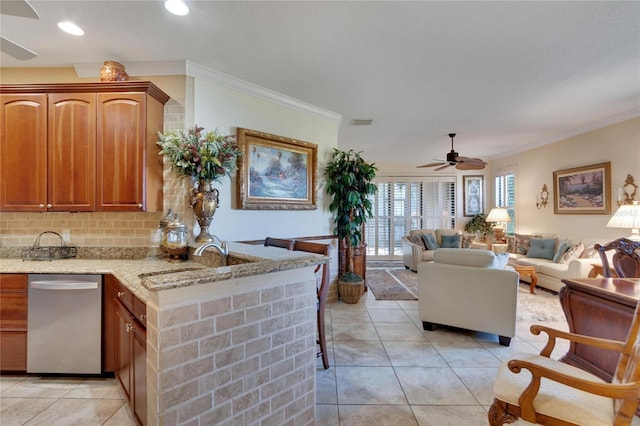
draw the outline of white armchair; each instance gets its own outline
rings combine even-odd
[[[421,262],[418,266],[419,316],[425,330],[433,330],[436,325],[444,325],[497,334],[501,345],[509,346],[511,338],[515,336],[519,274],[507,266],[508,254],[496,254],[487,250],[442,248],[435,251],[433,262]]]

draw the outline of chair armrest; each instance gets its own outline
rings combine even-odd
[[[513,359],[508,362],[508,368],[514,373],[518,374],[523,368],[529,370],[532,376],[531,381],[528,386],[524,389],[518,400],[521,411],[521,418],[529,422],[536,423],[536,414],[533,403],[539,391],[541,378],[545,378],[565,385],[575,389],[609,398],[620,399],[632,399],[640,397],[640,382],[631,382],[623,384],[615,384],[592,381],[558,372],[539,364],[529,361]]]
[[[532,325],[530,328],[531,333],[538,336],[540,332],[544,332],[549,336],[546,344],[540,352],[540,355],[549,358],[555,346],[556,338],[562,338],[573,342],[587,345],[602,349],[609,350],[621,353],[623,351],[625,343],[620,341],[576,334],[563,331],[541,325]]]

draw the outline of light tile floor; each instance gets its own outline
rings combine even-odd
[[[514,352],[538,353],[546,341],[544,336],[534,336],[529,333],[530,323],[518,322],[516,336],[509,347],[500,346],[496,335],[436,327],[434,331],[423,331],[419,319],[417,301],[376,301],[374,296],[368,291],[358,304],[350,305],[339,302],[329,303],[326,308],[328,347],[331,368],[324,370],[319,362],[317,369],[317,424],[325,426],[366,426],[377,425],[464,426],[488,425],[487,412],[493,400],[492,387],[498,366]],[[564,342],[555,348],[551,358],[558,358],[565,354],[569,344]],[[567,322],[545,322],[551,327],[568,330]],[[639,419],[635,417],[633,425],[640,425]]]
[[[528,323],[518,323],[516,336],[509,347],[500,346],[495,335],[442,328],[423,332],[418,316],[417,301],[377,301],[369,291],[358,304],[350,305],[340,302],[328,303],[326,311],[330,369],[324,370],[319,359],[317,370],[317,424],[330,426],[413,425],[460,426],[487,425],[487,411],[493,399],[492,386],[499,363],[514,352],[538,352],[544,344],[544,337],[530,335]],[[135,423],[115,379],[46,378],[4,375],[0,377],[0,426],[27,425],[67,426],[78,425],[134,426]],[[557,346],[552,356],[556,359],[566,352],[568,344]],[[550,322],[546,325],[566,330],[566,323]],[[640,425],[637,417],[633,424]]]

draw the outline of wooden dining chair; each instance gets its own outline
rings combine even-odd
[[[640,241],[635,241],[625,238],[620,238],[604,245],[596,244],[594,247],[599,253],[602,263],[603,278],[612,278],[611,270],[606,252],[610,250],[615,250],[612,259],[613,269],[619,278],[640,278]]]
[[[581,425],[611,425],[618,426],[631,424],[640,400],[640,319],[639,308],[636,307],[626,342],[574,334],[539,325],[531,325],[531,332],[535,335],[545,332],[548,336],[548,341],[539,354],[523,353],[515,354],[499,368],[494,386],[495,399],[488,413],[488,419],[491,426],[501,425],[514,422],[519,418],[535,424],[572,426]],[[611,383],[606,382],[594,375],[580,368],[549,358],[558,338],[566,339],[578,343],[613,351],[621,354]]]
[[[294,240],[290,239],[277,238],[271,237],[266,237],[264,242],[264,246],[267,246],[283,248],[288,250],[292,250],[293,248]]]
[[[317,306],[317,324],[318,336],[317,343],[320,349],[316,356],[322,357],[323,367],[326,369],[330,368],[326,343],[325,320],[325,308],[330,282],[330,266],[328,262],[317,266],[314,272],[315,274],[322,268],[321,280],[317,286],[317,295],[318,299]],[[330,245],[304,241],[294,241],[293,250],[302,251],[319,254],[329,257],[330,251]]]

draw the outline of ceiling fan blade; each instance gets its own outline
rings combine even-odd
[[[480,164],[475,163],[471,163],[461,162],[456,164],[456,169],[461,170],[481,170],[485,168],[485,166]]]
[[[0,13],[2,14],[15,16],[34,19],[40,19],[38,14],[30,3],[26,0],[2,0],[0,3]]]
[[[19,60],[27,60],[35,58],[38,54],[16,43],[9,40],[4,37],[0,36],[0,50],[5,53]]]
[[[441,166],[434,169],[434,171],[439,171],[451,166],[453,165],[451,164],[447,164],[449,163],[445,164]]]
[[[448,164],[443,161],[438,161],[440,162],[431,163],[418,166],[416,167],[418,168],[433,167],[445,164]]]

